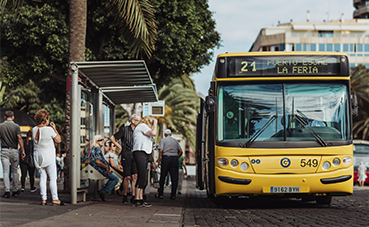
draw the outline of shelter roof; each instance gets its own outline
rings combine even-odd
[[[93,84],[100,88],[109,99],[116,104],[147,102],[155,102],[159,99],[157,97],[157,92],[144,60],[127,60],[125,61],[103,61],[81,62],[75,62],[79,70],[79,74],[84,76]]]

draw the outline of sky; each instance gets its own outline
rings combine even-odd
[[[343,12],[344,19],[348,20],[353,18],[353,13],[355,9],[353,6],[353,0],[226,0],[208,0],[209,9],[213,14],[213,18],[216,22],[216,30],[221,34],[221,47],[213,49],[214,55],[210,64],[202,68],[201,72],[197,73],[192,76],[194,80],[196,90],[206,96],[207,95],[215,65],[215,60],[218,54],[229,52],[248,52],[259,33],[262,28],[271,27],[276,27],[278,23],[286,23],[291,21],[298,22],[305,22],[307,18],[307,11],[310,11],[310,22],[320,22],[340,19]]]

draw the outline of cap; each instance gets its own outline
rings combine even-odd
[[[166,129],[164,133],[167,134],[171,134],[171,130],[170,129]]]

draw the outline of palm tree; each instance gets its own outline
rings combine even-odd
[[[120,105],[116,105],[115,108],[115,124],[116,130],[120,130],[118,129],[123,126],[129,119],[129,117],[126,110],[122,108],[122,106]]]
[[[368,140],[369,138],[369,80],[369,70],[365,68],[362,64],[354,68],[351,68],[351,83],[352,93],[356,94],[358,102],[359,112],[357,116],[354,116],[354,124],[353,128],[354,138]]]
[[[167,85],[163,86],[158,92],[158,98],[165,101],[165,116],[159,118],[159,131],[157,141],[162,134],[163,128],[161,125],[165,124],[167,127],[180,132],[189,143],[192,148],[195,148],[195,137],[194,128],[196,124],[196,116],[198,112],[199,104],[199,99],[194,88],[193,82],[188,75],[181,75],[183,77],[174,79]]]

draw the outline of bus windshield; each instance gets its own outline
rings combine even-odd
[[[217,137],[218,141],[230,142],[233,141],[247,142],[276,141],[316,141],[323,146],[328,141],[340,141],[349,139],[349,126],[348,89],[346,84],[332,84],[328,83],[312,84],[273,83],[269,84],[228,85],[219,87]]]

